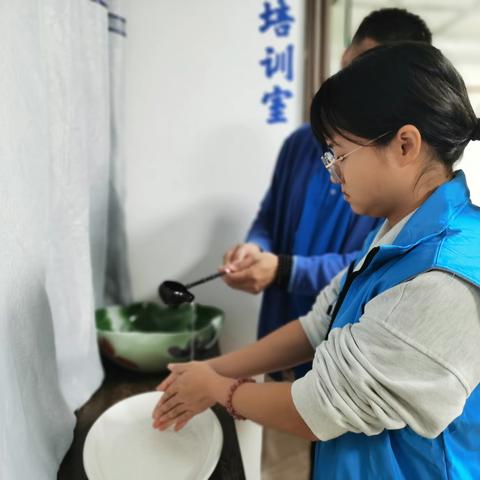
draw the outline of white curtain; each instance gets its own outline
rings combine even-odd
[[[108,212],[108,241],[106,247],[105,284],[98,289],[104,296],[97,295],[97,305],[112,304],[129,304],[132,300],[130,277],[127,258],[128,249],[127,245],[125,215],[125,166],[123,142],[124,94],[124,60],[126,31],[125,5],[123,0],[111,0],[108,5],[109,11],[109,32],[110,96],[110,162]]]
[[[102,0],[2,0],[0,7],[0,480],[50,480],[56,478],[57,469],[72,440],[75,418],[73,412],[87,401],[100,384],[103,377],[95,336],[94,307],[104,302],[105,278],[109,263],[126,276],[111,285],[112,297],[128,299],[128,275],[124,251],[122,168],[118,144],[120,110],[112,105],[121,98],[121,82],[114,81],[121,68],[121,56],[117,52],[124,38],[121,3]],[[111,252],[109,226],[115,229],[115,250]],[[112,146],[111,127],[117,130]]]

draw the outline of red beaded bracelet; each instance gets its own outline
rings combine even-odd
[[[227,411],[234,419],[239,420],[245,420],[245,417],[237,413],[233,406],[232,401],[233,396],[235,392],[239,386],[245,383],[255,383],[255,380],[252,378],[242,378],[238,379],[231,385],[225,406]]]

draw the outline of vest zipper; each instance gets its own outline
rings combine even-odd
[[[368,253],[362,266],[358,271],[354,272],[355,261],[351,263],[348,270],[346,280],[342,289],[339,295],[333,311],[328,329],[326,335],[325,339],[328,339],[328,337],[338,313],[343,303],[351,285],[355,279],[359,275],[368,268],[373,259],[380,249],[379,246],[375,247]]]

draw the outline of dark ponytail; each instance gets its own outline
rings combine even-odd
[[[464,82],[456,70],[437,48],[427,44],[418,42],[403,42],[380,46],[365,52],[344,69],[326,80],[314,98],[311,107],[311,122],[314,133],[322,143],[336,133],[348,138],[348,134],[372,140],[386,132],[392,132],[376,141],[377,146],[388,144],[400,127],[406,124],[416,125],[423,139],[432,149],[437,158],[449,168],[459,159],[469,141],[480,139],[480,124],[470,103]]]

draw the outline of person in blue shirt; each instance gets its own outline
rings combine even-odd
[[[454,167],[470,141],[480,141],[480,120],[474,112],[461,76],[439,50],[424,42],[401,42],[372,48],[322,84],[311,105],[312,129],[321,144],[327,146],[321,161],[355,213],[385,219],[381,226],[369,234],[357,259],[320,292],[311,311],[245,348],[202,362],[170,365],[171,375],[157,388],[165,392],[153,413],[154,427],[164,429],[173,424],[179,430],[191,417],[216,403],[223,404],[232,415],[315,441],[314,480],[409,480],[413,479],[470,480],[480,479],[480,209],[472,203],[465,175]],[[311,371],[293,382],[255,383],[246,377],[295,365],[313,359]]]
[[[323,148],[316,140],[309,125],[303,125],[285,140],[278,157],[271,183],[244,243],[231,248],[224,256],[224,265],[231,273],[224,277],[225,282],[233,288],[252,293],[263,292],[258,324],[257,337],[262,338],[288,322],[305,314],[310,310],[318,293],[333,277],[356,257],[367,234],[378,226],[380,219],[355,214],[345,200],[338,184],[333,184],[321,161]],[[360,54],[380,44],[402,40],[411,40],[431,43],[431,33],[422,18],[403,9],[387,8],[374,11],[364,18],[354,35],[351,44],[342,55],[341,64],[343,68]],[[297,457],[296,474],[298,479],[308,478],[311,465],[308,442],[264,428],[262,447],[262,480],[290,478],[291,473],[284,467],[293,457]],[[267,379],[279,380],[302,377],[312,366],[308,363],[296,366],[292,371],[272,372]]]

